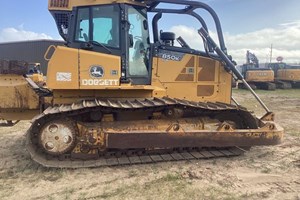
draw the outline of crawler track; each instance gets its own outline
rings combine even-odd
[[[70,168],[93,167],[108,166],[125,165],[168,161],[189,160],[207,158],[228,157],[241,155],[245,151],[241,148],[236,146],[230,147],[223,147],[219,148],[213,147],[191,147],[191,146],[176,148],[174,147],[166,149],[122,149],[109,149],[102,151],[95,157],[88,157],[88,154],[83,154],[79,156],[74,156],[73,152],[68,152],[61,155],[50,155],[45,153],[39,143],[38,138],[39,133],[43,125],[49,120],[61,117],[73,119],[77,120],[78,116],[83,116],[92,111],[97,111],[106,113],[139,112],[162,112],[167,109],[178,108],[191,112],[197,115],[212,116],[219,114],[228,114],[235,113],[240,117],[243,122],[247,123],[247,128],[257,128],[256,121],[252,114],[242,107],[221,103],[210,103],[196,102],[167,98],[153,98],[149,99],[139,99],[122,101],[118,100],[88,100],[70,105],[63,105],[50,107],[34,119],[30,128],[27,133],[27,148],[33,160],[46,167]]]
[[[150,152],[145,152],[141,155],[133,155],[129,156],[125,155],[120,156],[116,156],[116,152],[111,152],[105,156],[103,156],[97,159],[85,160],[75,159],[70,156],[72,155],[66,155],[63,157],[53,157],[47,156],[35,148],[33,144],[29,142],[27,145],[27,149],[30,153],[31,156],[34,161],[46,167],[57,168],[87,168],[102,167],[111,166],[128,165],[145,164],[162,162],[181,161],[187,160],[208,159],[224,157],[228,157],[239,156],[244,154],[245,150],[239,147],[234,147],[218,149],[217,148],[211,149],[196,149],[179,152],[175,149],[171,152],[169,151],[164,153]]]

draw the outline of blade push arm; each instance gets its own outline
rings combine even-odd
[[[214,50],[225,64],[225,68],[226,68],[232,71],[237,78],[243,82],[243,83],[247,88],[253,95],[265,110],[269,113],[271,112],[267,106],[264,103],[258,96],[251,87],[246,81],[243,76],[235,67],[235,66],[229,57],[223,52],[209,35],[207,31],[203,28],[202,28],[197,32],[200,34],[204,41],[211,45]]]

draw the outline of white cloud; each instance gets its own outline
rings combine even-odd
[[[21,25],[18,29],[14,28],[5,28],[0,31],[0,42],[4,42],[19,41],[29,40],[44,39],[52,39],[52,37],[47,35],[48,34],[41,33],[37,33],[30,31],[23,30],[23,25]]]
[[[192,48],[199,49],[203,50],[203,44],[202,40],[200,36],[195,28],[189,27],[183,25],[179,25],[177,26],[173,26],[170,30],[170,31],[175,33],[177,38],[178,37],[181,36]]]
[[[282,56],[285,62],[292,63],[300,63],[300,21],[295,21],[297,22],[288,23],[280,25],[278,28],[267,28],[260,30],[248,33],[233,35],[225,32],[224,36],[226,45],[229,53],[239,64],[243,64],[245,61],[246,51],[249,50],[254,53],[260,61],[260,63],[264,63],[270,61],[270,51],[271,43],[273,46],[272,57],[274,62],[278,56]],[[170,29],[170,31],[175,32],[177,36],[182,36],[190,46],[196,49],[203,49],[202,40],[198,34],[196,29],[180,25],[181,26],[175,26]],[[216,38],[216,33],[212,32],[211,35],[212,38]]]

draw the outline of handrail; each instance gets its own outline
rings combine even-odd
[[[212,17],[215,23],[216,28],[219,42],[221,50],[227,54],[227,50],[225,44],[222,30],[220,21],[215,11],[208,5],[204,3],[195,1],[179,0],[181,1],[175,0],[155,0],[157,1],[152,1],[152,3],[148,3],[148,12],[163,13],[181,14],[185,14],[190,15],[196,18],[203,25],[204,20],[193,10],[198,9],[203,9],[207,11]],[[167,3],[177,5],[184,5],[187,6],[183,9],[178,9],[158,8],[158,7],[160,3]],[[211,50],[211,47],[208,48]]]

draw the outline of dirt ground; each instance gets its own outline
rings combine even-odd
[[[283,143],[277,146],[254,147],[244,155],[239,157],[162,163],[143,165],[70,170],[66,169],[49,169],[42,167],[31,160],[25,149],[25,139],[24,134],[30,125],[29,121],[21,122],[14,127],[0,127],[0,199],[102,199],[223,199],[289,199],[300,200],[300,90],[278,90],[274,91],[256,91],[276,115],[276,122],[285,128],[285,137]],[[243,105],[256,112],[259,116],[263,114],[263,110],[248,92],[241,90],[234,90],[234,97]]]

